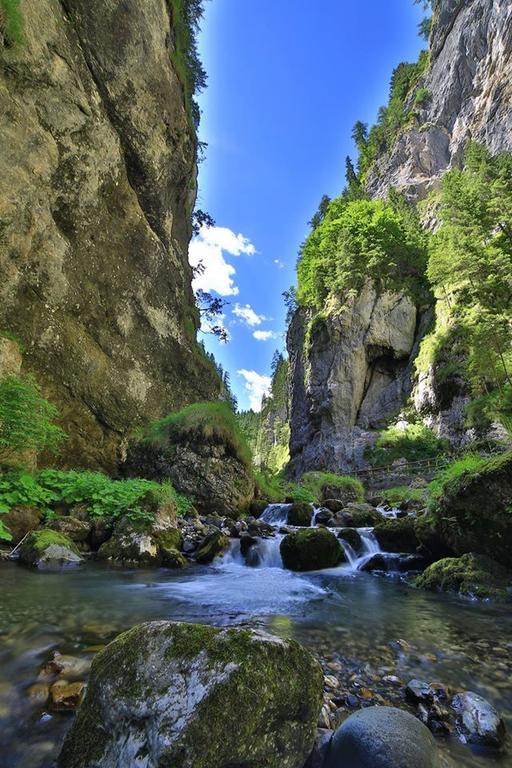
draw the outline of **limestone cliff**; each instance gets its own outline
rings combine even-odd
[[[406,189],[411,197],[421,197],[447,168],[460,163],[467,141],[471,139],[485,144],[493,153],[512,149],[512,113],[510,108],[512,97],[512,6],[509,0],[435,0],[433,24],[430,42],[430,67],[422,83],[427,93],[424,103],[417,110],[411,126],[399,135],[391,151],[379,158],[368,175],[366,186],[372,196],[382,197],[390,187]]]
[[[101,0],[21,0],[25,29],[22,45],[0,47],[0,263],[1,275],[0,329],[15,333],[25,344],[24,369],[34,373],[49,398],[58,406],[70,438],[62,460],[68,464],[113,466],[125,435],[138,424],[195,400],[205,399],[219,392],[216,375],[201,354],[194,338],[198,322],[187,259],[191,212],[196,194],[196,140],[182,85],[172,63],[177,48],[172,0]]]
[[[344,472],[364,465],[364,449],[376,439],[378,429],[398,413],[412,392],[410,403],[431,426],[457,443],[464,442],[461,413],[468,398],[460,381],[451,388],[438,386],[433,371],[425,372],[417,383],[413,364],[423,335],[434,320],[434,307],[416,307],[405,295],[386,293],[377,295],[369,282],[358,296],[348,301],[342,296],[333,296],[321,314],[314,315],[300,308],[292,319],[287,337],[291,371],[291,474],[297,476],[310,468]],[[433,26],[430,43],[430,67],[404,104],[405,124],[389,150],[379,156],[365,176],[366,192],[372,197],[385,197],[390,188],[398,188],[417,201],[438,181],[444,170],[460,162],[467,140],[476,139],[495,151],[512,149],[511,72],[512,66],[512,7],[509,0],[438,0],[434,4]],[[421,107],[414,102],[418,87],[422,89]]]

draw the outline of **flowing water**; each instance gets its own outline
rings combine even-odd
[[[192,567],[184,572],[112,569],[91,564],[80,570],[66,573],[37,573],[11,563],[0,563],[2,594],[0,605],[0,765],[4,768],[50,768],[72,716],[45,712],[30,703],[26,692],[35,681],[41,667],[55,651],[89,658],[122,630],[142,621],[163,618],[217,624],[240,624],[262,627],[273,633],[294,638],[312,648],[323,659],[332,659],[372,675],[395,674],[405,683],[414,676],[455,688],[478,691],[502,711],[512,731],[512,618],[508,607],[474,602],[414,590],[397,576],[378,577],[359,572],[360,563],[380,550],[370,529],[360,529],[362,552],[359,556],[346,545],[348,563],[337,568],[308,574],[296,574],[283,569],[279,553],[280,536],[259,540],[248,562],[240,554],[239,542],[233,541],[230,551],[210,567]],[[478,755],[454,739],[439,742],[447,765],[469,768],[512,767],[512,756]],[[285,522],[286,509],[268,509],[263,517],[278,528]]]

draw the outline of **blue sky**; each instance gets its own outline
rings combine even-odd
[[[409,0],[254,0],[211,0],[207,5],[199,42],[202,59],[208,75],[208,88],[199,99],[202,112],[200,139],[208,143],[205,161],[200,166],[198,207],[214,216],[217,226],[191,245],[191,261],[203,260],[206,268],[199,284],[226,298],[225,322],[232,340],[224,346],[207,334],[198,335],[229,372],[241,408],[257,405],[268,378],[273,351],[284,346],[285,314],[281,293],[295,282],[296,253],[308,230],[307,225],[324,193],[335,197],[343,188],[345,155],[355,156],[350,129],[358,118],[372,124],[380,106],[386,102],[392,70],[400,61],[415,60],[422,45],[416,31],[423,12]]]

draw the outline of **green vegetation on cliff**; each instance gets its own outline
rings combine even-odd
[[[23,42],[24,36],[24,20],[20,5],[20,0],[0,0],[0,41],[2,35],[9,45],[19,45]]]
[[[42,396],[38,384],[31,378],[27,377],[23,378],[13,375],[0,378],[0,464],[24,464],[23,453],[38,453],[44,450],[55,453],[66,437],[65,433],[54,423],[57,416],[57,408]]]
[[[207,78],[206,73],[200,61],[196,39],[203,12],[203,0],[169,0],[173,14],[174,40],[174,50],[172,54],[173,65],[183,86],[187,107],[193,124],[197,129],[200,119],[200,108],[194,98],[195,94],[204,89]]]
[[[250,467],[252,462],[251,451],[246,439],[241,430],[236,417],[228,403],[224,402],[204,402],[190,405],[157,421],[150,424],[145,433],[145,440],[150,443],[165,445],[169,441],[173,443],[192,442],[221,443],[229,447],[235,457],[239,459],[246,467]]]
[[[390,426],[379,435],[374,447],[366,451],[365,456],[372,465],[378,467],[389,465],[399,459],[406,459],[409,463],[435,457],[448,451],[450,446],[447,440],[439,439],[432,430],[420,423],[409,423],[403,426],[397,425]]]
[[[395,194],[387,202],[380,200],[349,200],[344,194],[330,202],[322,220],[307,238],[301,249],[297,270],[298,281],[297,298],[299,304],[321,311],[329,294],[348,296],[357,294],[368,279],[373,279],[379,290],[395,290],[406,291],[415,296],[424,293],[426,287],[424,278],[427,254],[426,246],[427,236],[421,227],[413,209]]]

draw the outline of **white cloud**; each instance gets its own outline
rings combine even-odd
[[[219,248],[233,255],[238,256],[242,254],[253,255],[256,253],[256,249],[249,239],[241,234],[236,234],[227,227],[202,227],[200,231],[200,238],[211,246]]]
[[[279,334],[273,331],[267,330],[258,330],[253,332],[253,336],[256,340],[261,341],[267,341],[271,339],[275,339],[279,337]]]
[[[202,227],[198,236],[190,243],[189,252],[189,262],[193,268],[203,264],[203,269],[193,280],[193,291],[202,290],[208,292],[213,291],[222,296],[235,296],[239,294],[239,290],[234,281],[236,273],[235,267],[227,262],[224,256],[224,252],[236,257],[242,254],[252,255],[256,253],[254,245],[244,236],[224,227]]]
[[[283,269],[285,266],[285,264],[279,259],[274,259],[274,263],[279,269]]]
[[[248,394],[250,407],[257,412],[261,411],[262,398],[270,392],[271,384],[271,378],[257,373],[256,371],[250,371],[245,369],[237,370],[238,375],[242,376],[245,380],[245,388]]]
[[[242,320],[247,325],[251,327],[261,325],[262,322],[267,319],[264,315],[258,315],[249,304],[242,306],[238,303],[236,303],[232,311],[235,316]]]

